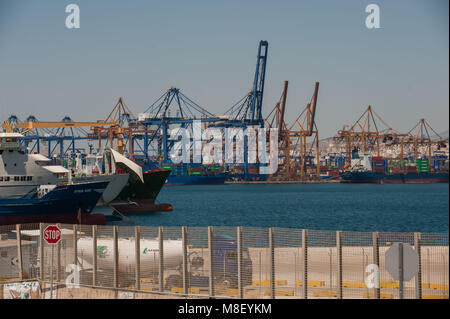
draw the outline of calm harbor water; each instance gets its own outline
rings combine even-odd
[[[128,215],[131,221],[122,221],[119,225],[135,224],[145,226],[235,226],[301,228],[324,230],[415,232],[449,232],[449,184],[393,184],[389,185],[353,184],[333,184],[245,184],[174,186],[164,186],[158,198],[159,203],[171,203],[174,208],[172,212],[160,212],[141,215]]]

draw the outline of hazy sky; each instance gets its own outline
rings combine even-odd
[[[135,114],[142,112],[170,86],[179,87],[183,93],[211,112],[220,115],[251,89],[259,40],[267,40],[269,44],[263,114],[268,114],[280,97],[284,79],[289,81],[286,121],[292,122],[311,98],[315,80],[320,82],[316,120],[321,138],[331,136],[345,124],[352,124],[369,104],[395,129],[406,132],[421,118],[425,118],[439,132],[449,130],[449,28],[447,0],[363,1],[359,0],[271,1],[258,0],[184,1],[112,1],[62,0],[46,1],[0,0],[0,121],[14,114],[23,120],[32,113],[40,120],[60,120],[68,114],[76,121],[93,121],[105,118],[121,95]],[[367,29],[365,7],[371,3],[379,4],[381,12],[381,29]],[[65,7],[71,3],[79,4],[81,16],[81,29],[67,29]]]

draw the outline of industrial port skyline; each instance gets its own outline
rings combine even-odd
[[[264,316],[298,313],[299,299],[449,299],[449,31],[449,0],[350,0],[344,1],[322,0],[123,1],[117,0],[0,0],[0,299],[133,299],[133,306],[144,304],[146,311],[160,308],[169,318],[195,314],[198,318]],[[150,307],[137,299],[153,300]],[[278,299],[288,299],[291,303],[278,304]]]
[[[211,113],[219,115],[248,92],[254,65],[254,47],[261,38],[270,42],[262,114],[267,115],[278,100],[284,79],[290,82],[286,113],[287,122],[294,119],[308,100],[312,83],[320,80],[321,88],[316,116],[321,138],[333,136],[342,125],[352,123],[367,105],[371,105],[398,131],[406,132],[421,118],[425,118],[440,133],[448,130],[448,29],[447,2],[380,2],[381,29],[367,29],[364,22],[367,16],[365,9],[370,2],[334,3],[326,0],[316,4],[285,1],[280,3],[265,1],[256,9],[249,3],[240,3],[236,13],[233,9],[237,3],[191,5],[175,2],[160,4],[137,2],[133,6],[108,2],[108,6],[81,1],[74,2],[81,8],[81,28],[70,30],[63,25],[67,15],[64,9],[67,4],[44,2],[38,5],[5,1],[0,14],[2,21],[0,64],[3,76],[0,80],[0,118],[5,121],[12,113],[24,121],[31,114],[42,120],[60,121],[66,115],[77,121],[104,119],[120,95],[135,113],[140,113],[168,88],[174,85]]]

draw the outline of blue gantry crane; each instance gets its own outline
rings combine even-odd
[[[230,120],[228,124],[232,124],[234,123],[240,125],[244,124],[247,125],[257,125],[263,127],[264,125],[264,121],[262,115],[262,107],[264,91],[265,78],[267,58],[268,48],[268,41],[260,41],[258,49],[257,61],[252,90],[247,95],[241,99],[225,112],[225,115],[230,115]]]
[[[137,121],[131,123],[139,132],[139,127],[143,127],[142,134],[133,134],[133,140],[136,144],[146,160],[152,160],[161,161],[164,163],[170,162],[169,155],[171,149],[175,141],[169,139],[168,129],[184,128],[188,129],[191,128],[193,120],[198,120],[202,122],[215,122],[221,119],[205,109],[184,94],[178,88],[172,87],[165,92],[141,114]],[[134,154],[134,159],[138,154]]]
[[[168,89],[137,118],[126,108],[115,107],[114,119],[119,125],[109,127],[108,135],[104,134],[108,128],[97,127],[95,133],[88,133],[80,127],[73,128],[64,126],[49,130],[36,129],[28,130],[26,134],[27,143],[34,141],[32,151],[40,152],[40,142],[48,142],[49,157],[59,147],[59,152],[61,157],[69,151],[75,152],[77,140],[91,140],[97,137],[100,145],[102,139],[111,137],[120,134],[128,144],[131,157],[149,162],[155,162],[159,164],[170,163],[170,153],[175,141],[169,138],[169,131],[178,128],[192,129],[193,120],[199,120],[204,127],[215,127],[221,129],[232,127],[247,129],[247,127],[264,127],[264,121],[262,113],[268,46],[268,41],[260,41],[258,48],[256,67],[251,90],[247,95],[236,103],[221,116],[217,116],[198,104],[181,92],[179,88],[172,87]],[[244,175],[248,176],[248,151],[246,138],[244,144]],[[9,120],[13,123],[19,121],[17,117],[12,116]],[[29,117],[26,122],[37,121],[35,117]],[[65,117],[61,122],[71,122],[70,117]],[[64,141],[69,141],[69,145],[66,149]],[[120,98],[118,105],[124,101]],[[100,121],[105,124],[106,121]]]

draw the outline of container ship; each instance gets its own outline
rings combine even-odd
[[[389,183],[449,183],[449,172],[443,170],[431,172],[428,159],[419,159],[415,161],[403,161],[402,165],[395,167],[388,167],[387,161],[381,157],[373,157],[369,154],[360,154],[352,156],[351,164],[348,169],[341,171],[340,175],[343,183],[376,183],[380,184]]]
[[[229,165],[228,168],[228,172],[226,180],[231,181],[264,181],[268,180],[269,174],[265,173],[266,167],[261,167],[257,165],[249,165],[247,171],[247,175],[245,175],[244,170],[244,165]]]
[[[195,164],[186,164],[161,164],[161,168],[164,170],[171,170],[171,174],[167,177],[166,185],[203,185],[224,184],[227,175],[222,169],[219,165]]]

